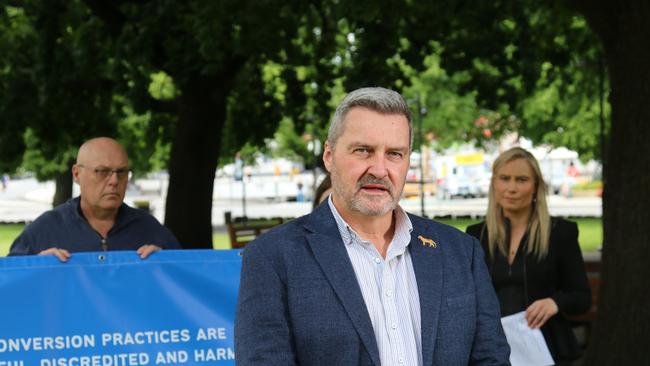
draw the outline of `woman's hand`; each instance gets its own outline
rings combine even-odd
[[[554,300],[550,298],[545,298],[536,301],[531,304],[526,310],[526,318],[529,327],[533,329],[538,328],[544,325],[548,319],[558,313],[558,307]]]

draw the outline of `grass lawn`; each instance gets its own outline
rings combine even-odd
[[[213,233],[213,245],[214,249],[231,249],[230,244],[230,240],[228,234],[219,232],[220,233]]]
[[[16,237],[20,234],[24,226],[25,225],[19,224],[4,224],[0,226],[0,256],[5,256],[9,251],[11,244]]]
[[[581,248],[583,252],[590,252],[598,250],[602,244],[602,227],[601,220],[597,218],[576,218],[570,220],[577,221],[579,228],[579,240]],[[0,256],[4,256],[8,253],[10,246],[13,241],[22,231],[23,225],[15,224],[4,224],[0,226]],[[230,249],[230,242],[227,233],[219,232],[213,233],[213,245],[214,249]],[[463,231],[469,225],[479,222],[479,220],[465,219],[437,219],[437,220],[455,227]]]

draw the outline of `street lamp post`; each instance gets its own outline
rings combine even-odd
[[[243,217],[245,221],[247,220],[246,209],[246,189],[245,184],[244,163],[239,152],[237,152],[235,159],[235,170],[234,175],[235,181],[241,181],[242,185],[242,211]]]

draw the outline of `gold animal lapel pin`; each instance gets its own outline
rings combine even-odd
[[[424,237],[420,235],[419,234],[418,238],[422,243],[422,245],[428,245],[428,246],[433,248],[437,248],[437,244],[434,240],[427,238]]]

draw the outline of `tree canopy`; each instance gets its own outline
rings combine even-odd
[[[365,3],[331,2],[297,5],[267,3],[242,6],[227,2],[211,3],[196,0],[180,7],[164,1],[102,3],[95,1],[57,2],[53,0],[6,7],[2,47],[6,49],[4,89],[8,95],[19,91],[21,104],[4,97],[3,126],[13,143],[3,144],[5,171],[18,166],[27,146],[26,165],[44,179],[64,170],[75,148],[85,138],[100,134],[119,136],[131,152],[137,173],[165,166],[187,88],[202,81],[201,89],[224,89],[221,123],[216,154],[229,160],[244,144],[260,145],[277,130],[280,119],[287,119],[300,136],[305,129],[322,139],[334,102],[345,90],[361,85],[383,85],[403,89],[411,101],[418,99],[426,110],[425,127],[443,147],[455,141],[473,139],[479,143],[499,137],[502,132],[515,130],[537,142],[566,145],[589,157],[599,157],[597,138],[585,131],[594,131],[598,120],[597,71],[601,50],[582,18],[558,7],[528,3],[462,6],[454,1],[436,5],[389,2],[380,6]],[[201,117],[203,124],[214,124],[215,115]],[[280,14],[270,22],[264,14],[272,12]],[[295,148],[305,150],[305,140]],[[31,108],[36,100],[43,108]]]

